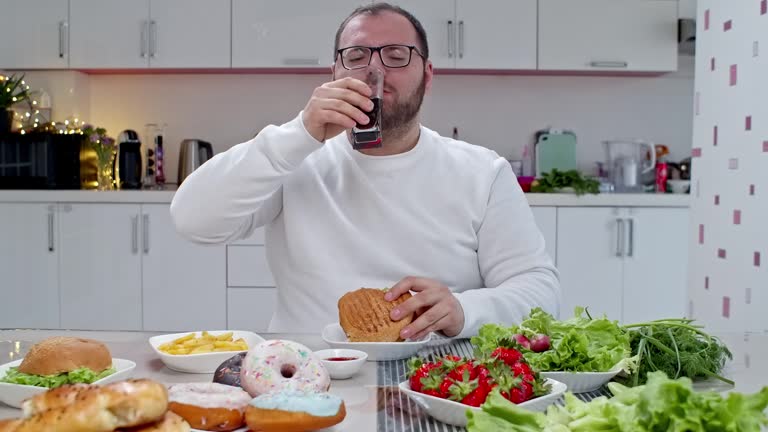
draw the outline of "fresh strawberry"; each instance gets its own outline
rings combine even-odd
[[[481,406],[486,400],[489,393],[490,393],[491,389],[488,385],[480,385],[460,401],[466,405],[477,407]]]
[[[409,360],[408,365],[408,373],[410,388],[415,391],[421,391],[423,386],[422,379],[428,376],[429,371],[438,367],[437,363],[429,362],[424,362],[420,357],[416,357]]]
[[[450,385],[453,383],[447,377],[440,367],[437,367],[430,370],[427,376],[421,379],[422,387],[421,392],[430,395],[442,398],[447,398]]]
[[[438,394],[439,392],[440,397],[444,398],[448,398],[450,394],[451,388],[454,384],[455,381],[447,376],[445,376],[440,384]]]
[[[520,388],[513,388],[508,392],[502,392],[502,396],[503,396],[511,402],[515,404],[519,404],[526,401],[530,399],[530,397],[526,396],[525,391]]]
[[[462,361],[462,358],[458,356],[449,354],[449,355],[444,356],[443,359],[446,360],[455,362],[459,362]]]
[[[458,381],[462,381],[466,371],[469,381],[477,377],[477,373],[470,362],[465,363],[460,363],[448,371],[448,377],[454,380]]]
[[[479,382],[477,386],[471,393],[461,400],[462,403],[468,405],[478,407],[484,403],[488,395],[497,384],[492,384],[491,378],[488,374],[488,368],[479,369],[478,376],[479,377],[474,380]]]
[[[491,355],[492,358],[497,358],[501,359],[504,363],[511,367],[515,364],[519,362],[523,355],[517,350],[513,348],[508,348],[500,346],[493,351]]]
[[[477,379],[470,379],[470,369],[465,369],[459,379],[447,378],[447,379],[451,384],[448,389],[449,394],[448,399],[455,401],[461,401],[474,391],[479,385]]]
[[[532,377],[533,373],[531,368],[527,363],[519,362],[512,365],[512,370],[515,376],[521,375],[531,375]]]
[[[488,383],[491,381],[490,372],[487,366],[483,364],[479,363],[475,365],[474,371],[474,376],[478,379],[480,383]]]

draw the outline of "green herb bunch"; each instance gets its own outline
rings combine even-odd
[[[686,377],[693,379],[715,378],[732,385],[733,381],[719,375],[728,360],[732,359],[732,354],[725,344],[717,338],[702,331],[703,326],[693,324],[693,319],[665,319],[642,323],[627,325],[623,327],[630,330],[630,342],[632,354],[637,356],[637,370],[622,380],[626,385],[633,386],[644,384],[651,372],[660,371],[672,378]]]
[[[586,193],[599,194],[599,183],[597,180],[585,177],[579,171],[575,170],[561,171],[553,168],[551,171],[545,173],[531,184],[531,192],[544,193],[552,193],[564,188],[572,188],[577,195],[581,195]]]

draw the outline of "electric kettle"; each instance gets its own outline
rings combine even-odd
[[[178,170],[178,183],[180,186],[184,179],[192,173],[196,169],[208,160],[212,158],[213,154],[212,145],[208,142],[197,139],[185,139],[180,143],[180,148]]]

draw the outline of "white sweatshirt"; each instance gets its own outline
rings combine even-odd
[[[472,337],[484,323],[515,324],[538,305],[558,317],[560,298],[558,274],[545,250],[544,239],[507,161],[488,149],[447,138],[422,126],[418,144],[408,152],[390,156],[368,156],[353,150],[345,133],[322,143],[314,139],[305,129],[300,115],[282,126],[269,125],[254,138],[217,155],[193,172],[181,185],[171,204],[171,214],[178,232],[195,242],[222,243],[246,237],[257,227],[265,226],[267,259],[277,285],[278,301],[268,329],[272,332],[320,332],[325,325],[338,321],[337,301],[345,292],[362,287],[390,287],[407,275],[437,279],[451,289],[463,308],[466,326],[457,337]]]

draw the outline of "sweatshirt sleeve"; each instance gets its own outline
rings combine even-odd
[[[243,237],[255,227],[266,224],[277,216],[282,208],[282,185],[286,177],[301,164],[304,159],[323,145],[307,132],[302,121],[302,112],[296,118],[280,126],[271,125],[266,127],[255,137],[211,158],[184,180],[173,198],[170,209],[172,219],[178,232],[192,241],[203,243],[221,243]]]
[[[466,290],[455,294],[463,309],[465,317],[464,328],[456,338],[464,338],[474,336],[483,324],[494,323],[505,325],[518,324],[537,305],[558,318],[561,296],[558,272],[546,251],[544,238],[536,223],[526,198],[505,159],[497,159],[494,163],[496,177],[491,187],[486,213],[478,231],[478,252],[479,268],[485,284],[484,288]]]

